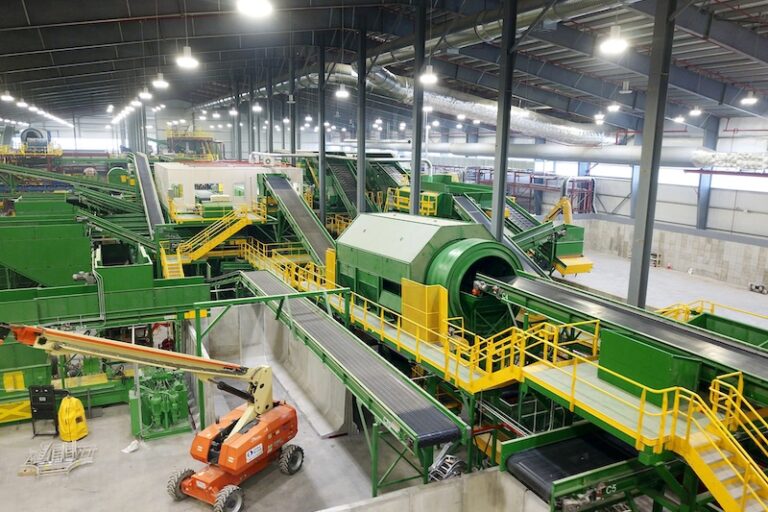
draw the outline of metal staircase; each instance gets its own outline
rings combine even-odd
[[[204,229],[191,238],[182,243],[177,246],[177,253],[183,262],[190,262],[200,259],[213,249],[230,238],[246,226],[252,223],[248,215],[246,209],[235,209]]]

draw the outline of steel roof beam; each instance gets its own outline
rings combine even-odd
[[[604,80],[543,61],[530,56],[518,53],[515,65],[515,70],[528,75],[533,76],[558,84],[601,99],[612,101],[632,110],[641,112],[645,110],[646,96],[643,91],[634,91],[630,94],[619,94],[620,86]],[[460,54],[488,63],[498,64],[499,50],[493,46],[484,43],[479,45],[460,49]],[[698,118],[686,118],[685,124],[699,128],[706,129],[717,124],[719,118],[709,115],[703,115]],[[689,108],[667,102],[666,110],[668,117],[673,118],[679,115],[688,116]],[[608,119],[615,114],[608,114]]]
[[[516,82],[513,88],[513,95],[519,98],[550,107],[558,111],[584,117],[593,120],[595,114],[601,112],[601,108],[595,105],[559,94],[554,91],[545,90]],[[442,75],[460,82],[480,86],[494,91],[498,90],[498,77],[493,74],[476,70],[439,60],[433,59],[432,63],[436,70]],[[623,113],[617,113],[606,118],[606,123],[621,128],[634,131],[642,128],[642,119]]]
[[[738,23],[720,19],[712,12],[694,7],[688,7],[680,12],[675,19],[677,28],[764,64],[768,64],[768,38]],[[628,5],[629,8],[653,17],[656,9],[657,0],[643,0]]]
[[[747,95],[747,91],[733,85],[719,81],[678,66],[671,65],[669,71],[669,85],[675,88],[748,114],[760,117],[768,118],[768,102],[761,102],[754,106],[745,106],[740,104],[740,100]],[[530,37],[571,50],[586,56],[614,64],[620,68],[648,77],[650,68],[650,57],[630,49],[626,50],[622,55],[612,56],[600,54],[597,50],[597,38],[591,34],[585,33],[558,23],[556,29],[550,30],[534,30]]]

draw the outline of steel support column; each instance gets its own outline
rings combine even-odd
[[[289,95],[288,99],[289,115],[289,125],[283,129],[290,128],[290,153],[295,154],[297,150],[297,138],[299,130],[297,120],[296,83],[295,60],[294,50],[292,46],[289,50]],[[296,158],[292,156],[291,161],[292,165],[296,165]]]
[[[410,202],[409,213],[417,216],[420,211],[421,175],[422,143],[424,128],[424,120],[423,105],[424,89],[419,79],[424,70],[426,27],[426,20],[427,14],[425,1],[421,0],[416,4],[415,37],[414,45],[415,61],[413,73],[414,94],[413,101],[411,178],[410,183]]]
[[[324,41],[321,41],[318,50],[318,139],[319,161],[318,170],[319,200],[319,217],[323,226],[325,226],[326,220],[326,206],[327,196],[326,173],[326,138],[325,117],[326,103],[325,99],[326,91],[326,51]]]
[[[640,166],[639,179],[628,291],[628,303],[637,307],[645,308],[653,232],[664,124],[664,119],[675,22],[671,15],[676,11],[677,0],[658,0],[657,5],[652,43],[647,98],[646,113],[643,130],[643,142]]]
[[[266,113],[268,124],[266,132],[267,138],[266,137],[267,146],[266,150],[269,154],[274,152],[274,116],[273,93],[273,72],[270,59],[271,55],[270,56],[269,52],[267,56],[266,81]]]
[[[255,151],[254,119],[253,104],[254,106],[254,94],[253,73],[252,70],[249,74],[248,81],[249,98],[246,116],[246,124],[248,132],[248,150],[249,154]]]
[[[367,70],[366,66],[367,62],[366,58],[367,34],[366,27],[361,25],[359,32],[359,38],[357,70],[358,75],[357,80],[358,100],[357,111],[357,178],[356,203],[358,215],[366,212],[366,203],[365,199],[366,191],[366,148],[365,144],[366,124],[366,80]]]
[[[512,104],[513,77],[515,61],[515,53],[513,49],[516,34],[517,6],[518,2],[509,1],[504,3],[503,15],[502,39],[499,62],[500,70],[498,87],[499,95],[496,128],[496,144],[492,199],[492,205],[491,234],[499,241],[503,240],[506,203],[506,184],[508,161],[508,149],[510,134],[510,112]]]
[[[710,204],[711,194],[712,174],[700,173],[699,178],[697,210],[697,219],[696,228],[702,230],[707,229],[709,208]],[[703,146],[708,149],[717,150],[717,145],[719,133],[719,121],[715,129],[706,131],[703,140]]]
[[[640,169],[639,165],[632,165],[631,168],[630,197],[630,217],[635,218],[636,214],[636,210],[638,190],[639,185]],[[634,136],[634,145],[642,146],[642,140],[643,142],[642,134],[639,133]]]

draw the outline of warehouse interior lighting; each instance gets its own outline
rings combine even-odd
[[[178,66],[184,69],[196,69],[199,65],[199,61],[192,55],[191,46],[183,46],[182,54],[177,56],[176,61]]]
[[[156,78],[152,82],[152,86],[156,89],[158,89],[163,90],[168,88],[169,87],[169,83],[164,79],[163,73],[158,73]]]
[[[341,84],[335,93],[336,98],[343,99],[345,99],[349,98],[350,94],[349,92],[346,88],[344,84]]]
[[[685,122],[685,117],[681,115],[679,115],[675,117],[673,119],[674,123],[681,124]]]
[[[130,105],[134,107],[138,107],[142,105],[142,103],[137,99],[135,99],[130,102]]]
[[[0,97],[0,101],[1,100],[4,102],[10,102],[14,100],[14,98],[7,89]]]
[[[258,113],[262,112],[263,110],[263,108],[258,104],[254,104],[252,107],[252,111]]]
[[[138,97],[142,100],[151,100],[153,96],[149,91],[147,87],[143,87],[145,88],[139,92]]]
[[[692,117],[697,117],[701,115],[702,114],[702,110],[697,106],[695,106],[691,111],[690,109],[689,115]]]
[[[17,103],[17,107],[22,108],[27,108],[28,106],[28,105],[24,100],[22,97]]]
[[[238,110],[234,107],[232,107],[229,111],[229,115],[233,117],[237,116],[238,114]]]
[[[108,114],[113,112],[114,110],[114,105],[110,104],[107,108],[106,111]],[[31,106],[30,109],[31,111]]]
[[[424,85],[433,85],[438,82],[438,78],[434,71],[433,66],[430,64],[426,66],[425,71],[421,74],[419,78],[420,82]]]
[[[601,112],[598,113],[594,115],[594,119],[597,121],[604,121],[605,117],[605,115]]]
[[[613,103],[607,106],[607,111],[613,113],[619,112],[621,107],[620,106],[618,103]]]
[[[741,104],[746,106],[750,106],[754,105],[758,102],[758,98],[754,95],[754,92],[750,91],[747,96],[743,97],[740,101]]]
[[[237,0],[237,8],[240,13],[252,18],[264,18],[270,16],[275,8],[269,0]]]
[[[610,27],[610,32],[608,37],[600,43],[599,48],[602,53],[608,55],[617,55],[623,53],[629,46],[628,42],[621,34],[621,28],[618,24]]]

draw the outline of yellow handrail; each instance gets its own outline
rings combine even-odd
[[[719,309],[746,315],[764,320],[768,320],[768,315],[758,313],[715,302],[702,299],[697,300],[689,303],[676,303],[657,310],[656,313],[683,322],[687,322],[694,316],[704,313],[717,314]]]

